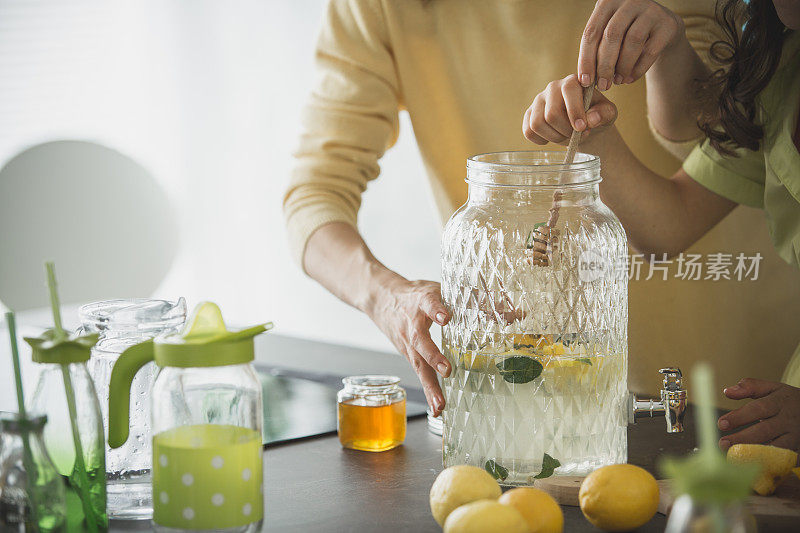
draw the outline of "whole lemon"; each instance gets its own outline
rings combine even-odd
[[[755,463],[761,467],[761,474],[754,480],[752,488],[757,494],[765,496],[773,494],[777,488],[791,472],[793,467],[797,464],[798,454],[790,450],[769,445],[749,444],[735,444],[727,450],[727,461],[736,464]]]
[[[481,499],[497,499],[502,492],[496,480],[486,471],[478,467],[466,465],[458,465],[443,470],[436,478],[430,491],[430,506],[433,517],[441,527],[450,513],[460,506]]]
[[[448,515],[444,525],[444,533],[528,533],[528,527],[524,518],[514,507],[501,504],[494,500],[487,500],[476,501],[460,506]]]
[[[580,487],[579,496],[580,507],[585,517],[595,526],[606,531],[613,532],[630,531],[648,522],[657,511],[659,499],[659,489],[655,478],[644,469],[630,464],[616,464],[600,468],[585,478]]]
[[[531,533],[562,533],[564,525],[564,519],[562,511],[557,502],[547,493],[536,488],[520,487],[505,492],[499,499],[499,503],[512,506],[517,509],[526,521]]]

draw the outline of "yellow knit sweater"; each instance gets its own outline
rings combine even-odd
[[[319,80],[308,103],[295,167],[284,205],[292,255],[300,264],[309,236],[322,225],[338,220],[356,226],[362,192],[379,173],[378,159],[398,138],[398,112],[408,111],[443,222],[466,200],[465,160],[473,154],[496,151],[534,149],[521,135],[521,119],[526,108],[548,82],[575,72],[581,33],[595,2],[581,0],[332,0],[319,38],[317,57]],[[767,257],[761,264],[761,282],[633,281],[630,296],[630,385],[633,390],[656,391],[659,366],[683,364],[685,372],[698,357],[718,362],[718,379],[727,383],[748,374],[777,380],[798,339],[787,331],[777,332],[788,309],[800,311],[800,285],[791,271],[776,258],[759,217],[740,208],[694,248],[696,253],[758,251]],[[680,164],[658,145],[647,125],[644,81],[632,85],[615,87],[608,94],[621,110],[617,126],[633,151],[652,169],[669,176]],[[689,39],[704,58],[719,32],[713,18],[715,0],[680,0],[663,3],[684,18]],[[759,361],[751,355],[766,348],[772,353]],[[793,296],[794,307],[787,307],[786,291]]]

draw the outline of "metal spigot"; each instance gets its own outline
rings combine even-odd
[[[682,374],[679,368],[663,368],[658,371],[664,375],[662,390],[660,392],[661,401],[648,399],[644,400],[637,399],[634,393],[630,395],[629,423],[635,423],[635,419],[663,413],[666,419],[666,433],[678,433],[683,432],[683,421],[687,403],[687,393],[682,382]]]

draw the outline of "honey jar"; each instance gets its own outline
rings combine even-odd
[[[338,408],[338,436],[343,447],[358,450],[378,452],[392,449],[404,442],[406,431],[406,394],[404,389],[399,386],[400,378],[393,376],[366,375],[345,377],[343,381],[344,387],[337,394]]]

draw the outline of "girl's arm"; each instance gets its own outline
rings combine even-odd
[[[613,84],[631,84],[646,74],[648,97],[648,111],[656,131],[669,140],[680,141],[698,138],[700,132],[696,124],[704,103],[697,90],[697,80],[704,79],[711,74],[688,40],[683,19],[665,7],[651,0],[599,0],[587,23],[581,41],[578,65],[578,79],[585,88],[595,83],[602,92]]]
[[[536,96],[523,121],[523,132],[528,139],[538,144],[550,142],[566,144],[573,129],[584,132],[579,151],[595,154],[601,159],[603,181],[600,188],[602,199],[617,215],[626,231],[631,245],[643,254],[676,254],[686,249],[729,213],[736,204],[706,189],[680,170],[668,180],[651,171],[635,157],[613,125],[617,115],[616,107],[599,92],[595,92],[590,108],[584,113],[582,98],[583,90],[575,74],[550,83],[544,91]]]

